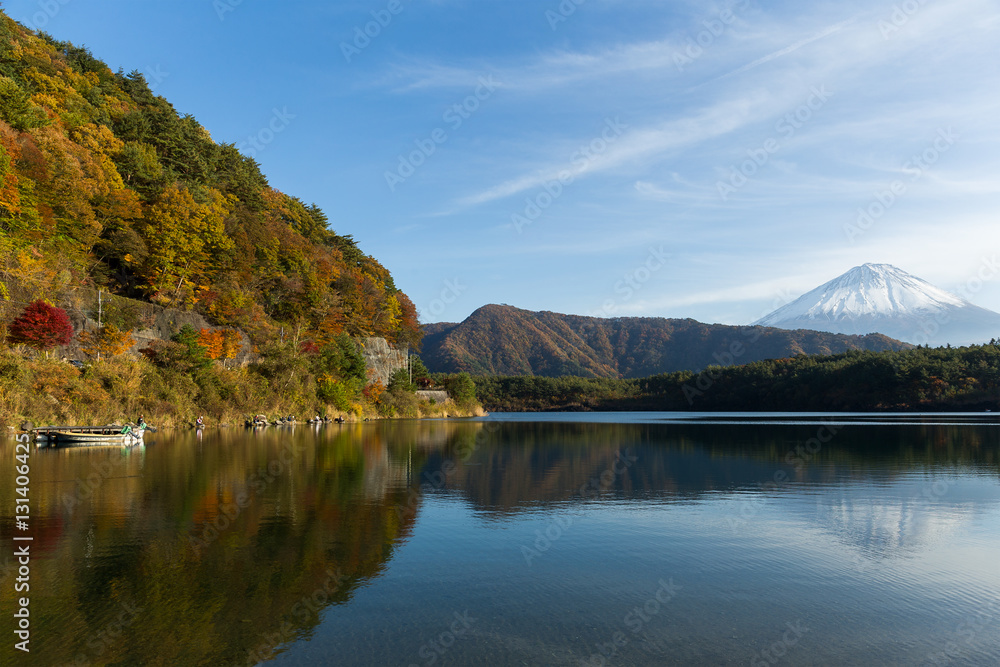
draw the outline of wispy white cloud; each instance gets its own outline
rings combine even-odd
[[[568,154],[564,162],[550,165],[540,170],[514,178],[458,200],[458,207],[468,207],[517,194],[560,179],[567,180],[567,176],[574,179],[620,167],[628,163],[650,158],[732,132],[745,125],[772,114],[776,100],[759,91],[745,97],[725,101],[682,118],[675,119],[654,127],[626,128],[624,135],[599,154]],[[586,147],[592,140],[588,138],[577,142]]]
[[[834,34],[857,22],[857,18],[851,18],[828,27],[813,35],[766,55],[723,75],[699,85],[698,87],[709,85],[721,79],[737,76],[743,73],[779,58],[792,53],[812,43]]]
[[[715,268],[670,277],[670,290],[649,289],[621,311],[646,315],[698,313],[744,313],[749,322],[782,291],[804,292],[864,261],[887,261],[919,275],[943,263],[969,264],[968,249],[991,234],[985,213],[1000,205],[996,154],[1000,125],[1000,73],[982,65],[993,53],[1000,9],[990,0],[927,3],[887,37],[878,22],[891,19],[894,2],[760,8],[713,42],[700,59],[681,70],[673,58],[687,43],[683,28],[661,38],[563,49],[497,59],[400,60],[379,85],[406,95],[453,96],[452,88],[469,88],[485,70],[505,83],[501,115],[476,117],[476,146],[449,143],[428,169],[436,170],[438,214],[478,229],[491,241],[475,255],[526,259],[546,256],[593,266],[593,255],[605,253],[608,265],[641,245],[657,227],[673,240],[678,257],[716,257]],[[954,125],[963,139],[920,177],[873,229],[851,244],[842,227],[895,179],[907,176],[903,162],[926,148],[937,129]],[[574,179],[560,200],[522,236],[506,224],[525,199],[561,176]],[[781,144],[728,201],[720,198],[717,187],[770,138]],[[575,151],[599,135],[603,118],[618,115],[630,126],[613,144],[586,160],[573,159]],[[825,86],[834,93],[829,103],[803,112],[812,86]],[[604,286],[587,272],[575,278],[592,289],[576,303],[580,313]],[[579,222],[597,208],[606,210],[605,234]],[[777,129],[781,120],[799,118],[791,136]],[[946,220],[952,233],[931,244]]]

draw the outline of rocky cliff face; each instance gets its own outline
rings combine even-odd
[[[131,330],[135,343],[129,351],[134,355],[138,355],[140,350],[156,340],[168,341],[181,327],[188,325],[197,330],[226,328],[213,326],[201,315],[192,311],[167,308],[114,297],[120,301],[132,305],[137,304],[142,307],[136,310],[135,321],[120,325],[124,329]],[[62,354],[67,357],[82,360],[86,357],[81,350],[78,335],[84,331],[93,332],[100,331],[99,323],[94,319],[94,313],[75,307],[70,307],[67,312],[74,327],[74,337],[71,344],[62,348]],[[256,360],[251,341],[244,332],[239,332],[242,340],[241,350],[235,359],[228,361],[229,365],[245,365]],[[107,303],[112,303],[111,299],[106,296]]]
[[[379,382],[388,386],[389,379],[393,372],[399,369],[407,367],[407,356],[405,351],[392,348],[384,338],[358,338],[366,364],[370,382]]]

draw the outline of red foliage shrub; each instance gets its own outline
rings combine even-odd
[[[8,335],[8,342],[15,344],[25,344],[39,350],[48,350],[58,345],[67,345],[72,338],[73,328],[67,315],[63,309],[49,305],[41,300],[36,300],[27,306],[22,314],[10,324]]]

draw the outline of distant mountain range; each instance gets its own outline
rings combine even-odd
[[[963,299],[893,266],[886,264],[864,264],[805,294],[791,303],[758,320],[755,324],[792,330],[803,329],[849,334],[865,334],[877,332],[914,344],[928,344],[932,346],[981,344],[1000,337],[1000,314],[974,305]]]
[[[812,331],[793,331],[763,327],[745,327],[705,324],[690,319],[622,318],[605,319],[545,312],[533,312],[508,306],[488,305],[477,310],[462,323],[442,323],[425,325],[422,358],[430,370],[436,372],[468,372],[473,374],[605,377],[633,378],[683,370],[698,371],[710,365],[742,364],[765,359],[784,358],[800,354],[830,354],[853,350],[899,350],[910,346],[880,334],[858,336]]]

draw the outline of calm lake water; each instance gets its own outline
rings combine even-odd
[[[144,448],[31,449],[31,654],[13,650],[14,570],[10,567],[15,522],[14,443],[3,441],[0,489],[0,665],[671,665],[1000,665],[1000,425],[996,416],[778,415],[643,414],[499,415],[480,421],[393,422],[356,425],[149,434]]]

